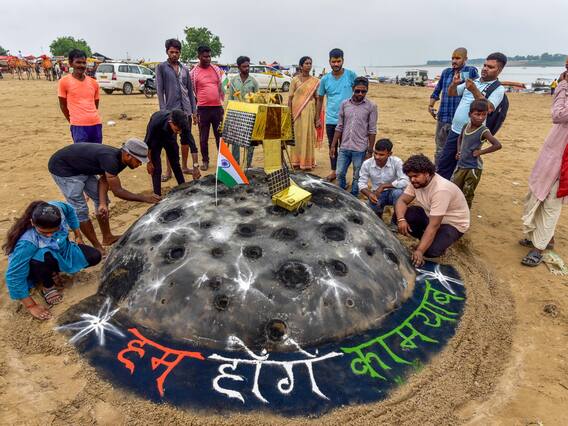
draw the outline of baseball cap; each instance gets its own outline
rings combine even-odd
[[[148,152],[148,148],[146,144],[142,141],[136,138],[130,138],[123,144],[122,149],[129,154],[136,158],[144,164],[148,162],[148,157],[147,159]]]

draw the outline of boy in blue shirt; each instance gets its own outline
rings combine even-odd
[[[493,136],[491,132],[484,124],[489,110],[488,101],[484,100],[475,100],[470,106],[469,123],[464,126],[457,142],[457,152],[456,157],[457,163],[457,167],[452,177],[452,181],[461,189],[466,199],[469,208],[471,209],[475,189],[478,185],[481,178],[483,164],[481,156],[498,150],[502,148],[501,143]],[[486,140],[492,145],[484,149],[480,149]]]
[[[329,62],[332,72],[325,75],[321,80],[318,91],[317,109],[316,116],[316,127],[321,127],[321,123],[320,118],[323,105],[323,97],[327,96],[325,123],[328,142],[331,148],[337,124],[338,125],[340,105],[352,96],[352,90],[353,84],[357,76],[353,71],[343,68],[344,54],[341,49],[336,48],[329,51]],[[331,172],[325,179],[331,181],[336,180],[337,156],[337,150],[334,156],[330,156]]]

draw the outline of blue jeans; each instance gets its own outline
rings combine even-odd
[[[70,129],[72,137],[74,143],[86,142],[97,143],[102,143],[102,124],[96,124],[98,125],[86,126],[81,126],[71,125]]]
[[[360,151],[346,150],[340,148],[337,157],[337,175],[339,186],[343,189],[347,188],[346,175],[347,171],[351,163],[353,163],[353,179],[351,191],[350,193],[357,197],[359,192],[358,185],[359,174],[363,161],[364,163],[366,151]]]
[[[394,188],[383,191],[378,198],[378,203],[374,204],[369,201],[368,203],[372,210],[381,218],[384,211],[384,206],[394,206],[401,195],[404,191],[403,189]],[[394,214],[393,215],[391,222],[395,223]]]
[[[445,144],[441,152],[438,160],[437,169],[437,173],[446,179],[450,180],[453,173],[456,167],[457,163],[456,157],[457,149],[457,141],[460,135],[456,133],[452,129],[449,133]]]
[[[52,177],[64,196],[67,202],[75,209],[79,222],[84,222],[89,220],[89,210],[87,202],[84,196],[85,193],[94,203],[98,215],[99,201],[98,180],[96,176],[90,175],[81,175],[66,177],[62,177],[52,174]]]

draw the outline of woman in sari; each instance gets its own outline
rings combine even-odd
[[[298,168],[302,170],[311,170],[316,166],[315,155],[315,147],[318,142],[318,138],[316,134],[316,94],[320,79],[310,76],[310,72],[312,68],[312,58],[305,56],[299,60],[300,69],[300,73],[293,78],[290,86],[289,97],[289,106],[291,110],[294,127],[295,145],[291,149],[291,160],[293,168]]]

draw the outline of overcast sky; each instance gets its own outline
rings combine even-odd
[[[241,54],[250,56],[253,62],[264,60],[292,64],[304,55],[312,56],[317,67],[327,64],[327,52],[335,46],[344,49],[347,66],[420,64],[429,59],[449,58],[454,47],[463,45],[468,48],[470,58],[485,56],[493,51],[502,51],[508,55],[568,52],[568,34],[566,30],[568,0],[468,0],[443,1],[439,0],[372,0],[362,1],[328,0],[237,1],[219,0],[194,1],[188,0],[97,0],[88,2],[65,0],[0,0],[2,23],[0,27],[0,46],[27,55],[48,52],[51,41],[59,36],[68,35],[85,39],[94,50],[116,59],[128,56],[135,59],[164,60],[164,40],[171,37],[183,38],[183,28],[187,26],[204,26],[220,37],[225,47],[219,60],[232,63]]]

